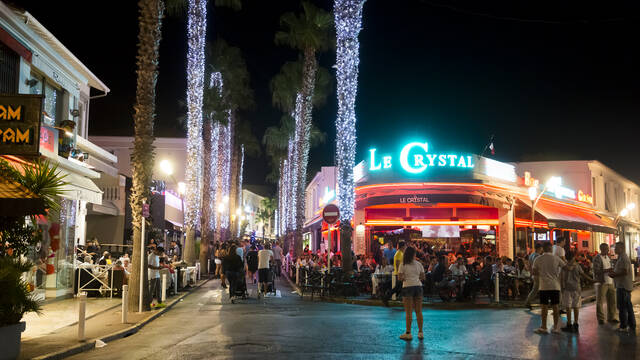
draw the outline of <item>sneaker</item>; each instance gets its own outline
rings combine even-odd
[[[558,327],[554,327],[551,329],[551,333],[558,334],[559,334],[563,331]]]
[[[573,332],[574,329],[572,325],[570,324],[568,324],[564,327],[560,329],[564,332]]]
[[[543,328],[541,327],[533,331],[537,334],[548,334],[549,332],[547,328]]]
[[[621,333],[628,333],[628,332],[627,328],[625,328],[619,327],[621,328],[617,328],[616,331],[616,332]]]
[[[579,333],[579,325],[578,323],[574,323],[573,326],[573,332],[575,333]]]
[[[419,332],[418,335],[418,339],[420,339],[420,340],[424,339],[424,337],[423,332]]]
[[[412,340],[412,335],[409,333],[404,333],[398,337],[400,338],[400,339],[409,341]]]

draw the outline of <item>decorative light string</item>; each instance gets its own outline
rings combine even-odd
[[[337,43],[336,50],[336,67],[338,110],[336,121],[336,153],[337,183],[337,197],[340,210],[340,217],[342,222],[350,222],[354,214],[354,206],[355,192],[353,170],[355,165],[356,145],[356,127],[355,104],[358,83],[359,49],[359,43],[358,36],[361,29],[362,11],[364,0],[334,0],[334,12]]]
[[[244,149],[244,144],[242,144],[240,148],[241,152],[240,159],[240,166],[239,171],[237,200],[238,208],[243,210],[240,211],[244,213],[244,209],[242,205],[242,193],[243,173],[243,169],[245,152]],[[237,228],[237,236],[240,237],[241,235],[241,219],[239,219],[238,222],[239,226]]]
[[[207,0],[188,0],[188,42],[187,65],[187,152],[186,183],[187,187],[185,221],[187,227],[195,229],[199,223],[201,209],[202,149],[202,126],[203,122],[202,114],[205,60],[205,48]]]

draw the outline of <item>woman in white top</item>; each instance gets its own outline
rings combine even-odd
[[[415,310],[419,331],[418,338],[423,340],[423,322],[422,309],[423,293],[422,282],[425,278],[425,273],[422,264],[415,260],[416,251],[414,247],[408,246],[405,251],[403,257],[403,261],[398,270],[398,279],[403,282],[402,295],[405,310],[406,322],[406,332],[400,335],[400,339],[407,340],[412,340],[411,330],[412,320],[412,312]]]

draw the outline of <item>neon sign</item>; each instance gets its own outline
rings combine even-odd
[[[472,156],[455,154],[435,154],[429,153],[428,142],[411,142],[403,147],[400,153],[400,166],[406,171],[413,174],[418,174],[423,172],[432,167],[467,168],[475,168],[473,161]],[[376,148],[369,150],[370,154],[369,171],[377,171],[383,169],[392,169],[392,156],[389,155],[383,156],[380,161],[376,156]]]
[[[589,194],[584,193],[582,190],[578,190],[578,201],[584,202],[586,203],[593,204],[593,197]]]

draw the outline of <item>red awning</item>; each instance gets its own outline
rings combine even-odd
[[[586,208],[574,206],[570,204],[563,204],[541,198],[535,208],[536,212],[547,220],[549,228],[556,228],[582,230],[614,234],[616,230],[615,226],[611,220],[597,214],[592,210]],[[531,201],[524,196],[518,196],[519,200],[518,205],[527,207],[529,212],[531,211]]]

